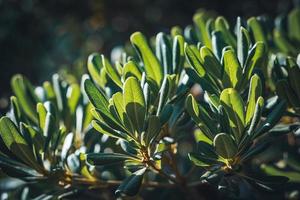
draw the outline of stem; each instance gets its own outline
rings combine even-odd
[[[118,186],[122,183],[122,180],[115,180],[99,181],[97,180],[95,181],[84,178],[77,177],[73,177],[73,178],[70,182],[69,180],[69,184],[81,184],[90,185],[94,187],[101,188],[105,188],[109,187]],[[176,186],[173,184],[167,183],[163,183],[152,181],[146,181],[148,182],[143,182],[142,185],[144,187],[150,187],[169,188],[173,188]]]

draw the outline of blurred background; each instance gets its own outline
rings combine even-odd
[[[88,55],[93,52],[98,51],[108,56],[113,47],[124,44],[128,40],[131,33],[138,30],[150,37],[160,31],[168,31],[173,25],[185,26],[192,23],[192,17],[196,10],[200,8],[216,11],[217,14],[225,16],[230,21],[234,21],[236,16],[246,17],[265,14],[274,17],[280,13],[289,11],[296,1],[290,0],[177,0],[63,0],[0,0],[0,114],[4,112],[7,105],[7,99],[10,94],[10,80],[13,74],[20,73],[24,74],[35,84],[39,84],[43,81],[51,78],[52,73],[61,70],[67,71],[69,70],[78,75],[83,73]]]

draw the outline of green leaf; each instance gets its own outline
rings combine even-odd
[[[133,76],[137,78],[139,80],[141,80],[142,76],[141,72],[138,67],[134,61],[128,61],[128,62],[124,64],[123,71],[123,79],[125,80],[131,76]]]
[[[91,111],[93,115],[96,119],[105,123],[112,128],[122,132],[127,133],[130,135],[133,134],[120,122],[119,118],[116,119],[111,112],[109,115],[108,115],[101,110],[97,109],[92,109]],[[109,107],[111,107],[110,105]]]
[[[62,147],[60,156],[62,161],[65,162],[68,155],[69,151],[73,144],[74,140],[74,133],[70,132],[71,133],[68,133],[64,139]]]
[[[247,23],[253,36],[255,41],[257,42],[260,41],[265,43],[267,42],[266,35],[264,33],[263,28],[259,21],[254,17],[252,17],[247,20]]]
[[[132,34],[130,38],[131,42],[137,51],[144,64],[145,70],[148,78],[152,81],[156,82],[157,86],[160,86],[163,77],[162,68],[159,62],[155,56],[147,43],[146,39],[143,34],[139,32],[136,32]]]
[[[133,77],[129,77],[125,82],[123,88],[123,99],[126,112],[132,124],[137,132],[140,133],[143,131],[146,112],[145,101],[142,89],[137,79]]]
[[[161,128],[161,125],[159,117],[151,115],[148,120],[148,124],[146,134],[146,142],[147,144],[151,143],[155,140],[157,136],[160,132]]]
[[[279,49],[281,51],[288,54],[295,55],[299,52],[298,51],[292,43],[286,38],[285,34],[278,30],[274,29],[273,34],[273,38],[274,42]]]
[[[212,49],[212,46],[210,36],[206,26],[206,17],[204,12],[202,12],[194,15],[193,20],[196,26],[198,33],[199,39],[200,39],[199,41],[209,48]]]
[[[200,129],[196,129],[194,133],[195,140],[196,142],[200,142],[201,141],[211,145],[213,142],[213,141],[204,134]]]
[[[219,121],[220,125],[219,129],[220,127],[220,132],[232,133],[233,132],[230,124],[230,119],[224,107],[225,106],[219,105],[217,109],[218,114],[218,118],[217,118]]]
[[[25,163],[38,171],[42,171],[41,167],[35,162],[35,158],[30,147],[21,135],[14,123],[7,117],[2,117],[0,120],[0,129],[1,137],[3,141],[9,150],[14,153],[15,157],[16,156]]]
[[[97,166],[113,164],[119,163],[129,159],[133,159],[131,157],[124,154],[114,153],[90,153],[86,154],[86,160],[89,164]]]
[[[207,137],[212,138],[213,138],[213,136],[210,129],[208,127],[199,116],[200,116],[200,110],[198,105],[196,101],[192,95],[190,93],[186,99],[185,106],[185,107],[187,111],[191,117]]]
[[[13,91],[17,98],[21,106],[21,108],[29,118],[31,120],[35,123],[37,122],[37,117],[35,111],[35,106],[38,101],[38,99],[36,95],[35,96],[33,87],[27,79],[21,75],[16,75],[12,78],[11,82],[11,86],[13,90]]]
[[[161,125],[164,125],[170,118],[174,110],[172,105],[168,104],[165,106],[164,107],[159,117],[160,119]]]
[[[121,119],[122,123],[127,129],[128,131],[133,132],[134,130],[133,125],[130,120],[128,114],[126,113],[125,104],[124,106],[123,96],[121,92],[116,92],[112,97],[112,101],[115,108],[117,112],[120,119]]]
[[[176,74],[180,74],[184,65],[184,56],[185,58],[184,49],[184,38],[180,35],[176,35],[173,40],[173,47],[172,52],[173,56],[172,59],[172,63],[173,73]]]
[[[172,88],[172,80],[174,80],[174,75],[166,75],[164,78],[162,85],[159,91],[159,101],[157,111],[157,116],[161,115],[160,114],[160,113],[165,105],[166,104],[171,92]]]
[[[264,122],[262,126],[257,130],[254,136],[255,138],[262,135],[263,134],[267,132],[273,127],[274,127],[279,120],[280,120],[286,109],[286,101],[282,100],[284,101],[281,101],[273,108],[271,113],[267,116],[267,118]]]
[[[21,178],[28,178],[30,181],[30,177],[31,179],[34,177],[42,177],[42,175],[38,173],[34,170],[33,169],[28,167],[22,163],[16,161],[5,157],[1,155],[0,156],[0,164],[1,170],[5,172],[7,174],[12,177]]]
[[[75,115],[77,105],[78,105],[81,95],[80,86],[78,84],[74,83],[72,84],[68,87],[67,96],[68,102],[68,106],[70,110],[70,113],[73,115]]]
[[[66,110],[67,106],[66,92],[59,75],[57,74],[55,74],[52,76],[53,88],[56,95],[56,101],[58,110],[63,113],[63,117],[67,117],[64,115]]]
[[[107,73],[107,74],[115,84],[121,88],[122,87],[122,83],[120,77],[120,76],[115,68],[114,69],[112,65],[111,65],[107,59],[107,58],[104,57],[104,55],[101,55],[102,64],[105,69]]]
[[[39,161],[40,165],[43,165],[42,162],[40,153],[41,154],[43,153],[43,149],[45,144],[45,138],[42,133],[31,126],[26,124],[22,124],[23,128],[30,134],[31,140],[32,145],[33,143],[34,150],[34,154],[37,160]]]
[[[12,118],[12,120],[16,123],[14,124],[19,124],[20,120],[21,122],[22,115],[20,106],[18,101],[16,97],[14,96],[13,95],[10,99],[11,104]]]
[[[222,70],[223,72],[223,68],[222,66],[213,53],[208,47],[204,46],[200,48],[200,54],[203,61],[203,64],[209,73],[218,78],[221,78]]]
[[[288,178],[290,182],[296,183],[300,183],[300,173],[293,171],[284,171],[279,169],[272,166],[266,165],[263,164],[261,167],[262,171],[269,175],[274,176],[283,176]]]
[[[212,108],[218,109],[219,105],[220,105],[220,101],[219,97],[215,94],[210,94],[207,92],[205,92],[205,99],[207,96],[207,100],[210,105],[214,107]]]
[[[188,66],[185,70],[190,79],[194,82],[199,83],[204,90],[213,94],[220,94],[220,90],[216,84],[209,79],[206,78],[208,78],[207,76],[203,77],[202,77],[193,69],[189,67]]]
[[[213,31],[212,34],[212,45],[213,49],[212,49],[214,53],[218,59],[219,60],[221,60],[222,56],[223,50],[226,46],[228,46],[225,42],[224,36],[222,35],[221,31]]]
[[[43,87],[46,95],[46,99],[47,99],[52,102],[54,102],[56,97],[53,87],[49,81],[45,81],[43,84]]]
[[[247,131],[249,135],[253,135],[254,133],[254,131],[256,127],[260,121],[264,105],[264,99],[261,97],[259,97],[256,102],[255,108],[249,129]]]
[[[183,31],[181,27],[178,26],[174,26],[172,27],[170,32],[172,37],[174,38],[179,35],[183,35]]]
[[[243,73],[244,73],[246,78],[243,82],[247,82],[251,77],[253,73],[253,70],[257,68],[264,69],[264,62],[266,58],[266,45],[262,42],[258,42],[250,49],[248,58],[247,59],[245,64],[245,68],[243,69]]]
[[[39,127],[42,128],[40,129],[44,131],[45,127],[45,123],[46,119],[47,111],[45,107],[42,103],[38,103],[37,106],[37,110],[39,121]]]
[[[288,83],[287,80],[282,79],[278,81],[277,80],[276,87],[276,92],[280,98],[285,100],[297,111],[299,108],[300,110],[300,103],[298,98],[297,97],[297,96],[293,90]]]
[[[100,110],[104,113],[108,115],[106,116],[111,116],[110,112],[108,108],[108,103],[109,105],[107,98],[103,92],[98,89],[92,82],[91,80],[87,79],[86,79],[84,83],[84,89],[86,93],[94,107]]]
[[[237,56],[240,63],[243,66],[245,62],[247,57],[248,57],[248,52],[251,42],[248,32],[245,28],[240,26],[239,28],[238,26],[237,37]],[[240,18],[239,19],[240,21]]]
[[[108,126],[104,123],[100,121],[93,120],[92,123],[93,128],[99,132],[100,133],[108,136],[113,138],[122,139],[127,139],[127,137],[113,129]]]
[[[191,161],[197,166],[203,167],[207,167],[209,166],[218,164],[218,161],[216,159],[210,158],[210,157],[197,154],[193,153],[189,153],[188,156]]]
[[[261,96],[262,90],[262,86],[261,81],[258,75],[254,74],[256,75],[253,75],[250,82],[250,86],[248,96],[247,104],[246,115],[245,124],[248,125],[251,121],[252,118],[255,111],[256,103],[257,99]]]
[[[293,88],[294,91],[296,96],[297,96],[298,102],[300,99],[300,79],[299,81],[300,73],[300,65],[298,66],[294,59],[290,58],[287,58],[286,63],[287,61],[288,69],[288,77],[291,88]]]
[[[171,43],[169,39],[166,34],[165,34],[161,32],[157,34],[156,39],[156,55],[163,67],[164,74],[171,74],[172,72],[171,73],[172,67],[171,69],[172,63],[172,50]]]
[[[230,124],[235,138],[238,142],[241,138],[244,130],[245,121],[244,104],[242,99],[241,97],[236,90],[232,88],[228,88],[228,89],[223,90],[220,96],[221,105],[224,107],[229,118]]]
[[[118,188],[115,193],[119,195],[119,194],[124,195],[132,196],[136,195],[139,191],[142,184],[143,178],[145,173],[147,169],[148,168],[142,168],[135,172],[130,176],[124,180],[120,186]]]
[[[206,73],[205,68],[203,66],[201,59],[200,54],[196,47],[195,46],[189,45],[186,42],[185,47],[185,54],[187,59],[190,64],[200,77],[204,77]]]
[[[218,17],[215,21],[215,29],[216,31],[220,31],[222,33],[223,37],[228,45],[232,46],[235,50],[236,48],[236,41],[233,35],[230,31],[230,28],[228,23],[224,17]]]
[[[57,133],[58,126],[56,125],[56,121],[54,116],[50,113],[48,112],[45,119],[45,127],[43,131],[43,134],[46,138],[44,147],[44,151],[45,153],[48,149],[49,151],[49,146],[51,143],[51,147],[53,144],[53,140],[54,140]]]
[[[232,49],[229,49],[224,52],[223,57],[224,72],[223,77],[224,86],[227,87],[229,87],[236,88],[239,83],[240,81],[241,83],[242,71],[242,70],[239,62],[237,57]]]
[[[197,37],[195,29],[192,25],[188,25],[184,30],[184,38],[185,38],[187,43],[192,44],[197,44],[198,40],[199,41]]]
[[[220,133],[216,135],[213,142],[216,152],[221,156],[226,159],[229,159],[234,157],[237,153],[237,147],[233,139],[228,134],[224,133]]]
[[[101,86],[102,87],[106,86],[105,85],[105,83],[104,83],[100,73],[103,66],[102,64],[100,55],[97,53],[92,53],[88,58],[87,68],[89,73],[93,80],[95,82]]]
[[[290,12],[288,16],[288,32],[289,36],[292,40],[296,40],[296,41],[300,42],[300,12],[300,8],[298,7],[297,7]]]
[[[217,160],[218,158],[218,156],[215,151],[212,145],[202,141],[199,141],[197,144],[197,152],[204,156],[206,156],[213,159]]]

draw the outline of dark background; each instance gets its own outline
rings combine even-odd
[[[166,31],[174,25],[185,26],[192,23],[192,17],[197,9],[202,8],[215,11],[232,21],[238,16],[246,17],[264,14],[274,17],[280,13],[289,11],[295,3],[291,0],[233,0],[229,1],[223,0],[59,0],[0,0],[0,114],[7,105],[6,99],[10,94],[10,79],[15,72],[25,74],[33,83],[38,84],[51,77],[51,74],[61,69],[68,69],[80,74],[85,67],[87,56],[94,51],[99,51],[108,55],[113,46],[124,44],[128,39],[131,33],[138,30],[150,36],[160,31]]]

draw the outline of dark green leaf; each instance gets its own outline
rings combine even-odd
[[[86,160],[89,164],[99,166],[99,165],[103,165],[114,164],[122,162],[129,159],[131,159],[133,158],[124,154],[112,153],[89,153],[87,154],[86,155]]]
[[[1,136],[3,141],[7,147],[9,149],[21,160],[28,165],[35,168],[37,170],[38,170],[42,171],[41,167],[36,163],[35,158],[33,154],[31,149],[18,130],[14,123],[7,117],[2,117],[0,120],[0,130]]]
[[[185,44],[185,53],[187,60],[200,77],[204,77],[206,73],[205,68],[204,68],[201,60],[200,53],[197,49],[196,47],[191,45]]]
[[[213,142],[216,152],[221,156],[226,159],[229,159],[234,157],[237,153],[237,147],[234,141],[231,137],[231,136],[225,133],[220,133],[216,135]]]
[[[118,194],[132,196],[136,195],[138,193],[141,186],[143,179],[145,171],[146,173],[147,168],[143,168],[135,172],[130,176],[124,180],[120,186],[118,188],[115,193]]]

